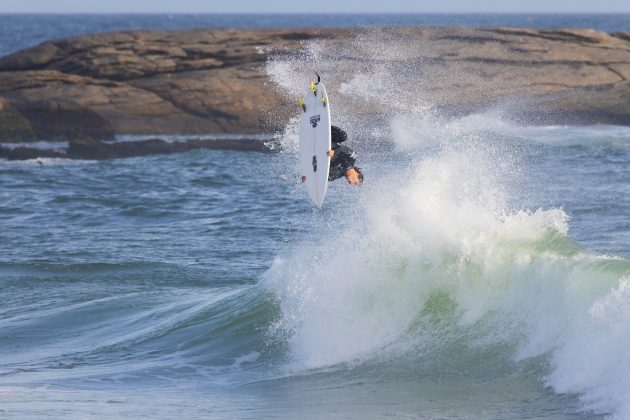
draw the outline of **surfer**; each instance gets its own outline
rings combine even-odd
[[[345,176],[349,184],[356,186],[362,184],[363,180],[363,175],[361,169],[355,166],[356,156],[355,152],[347,146],[341,144],[347,139],[347,133],[342,129],[335,126],[331,126],[331,137],[332,149],[328,151],[328,156],[331,157],[328,181],[332,181]]]

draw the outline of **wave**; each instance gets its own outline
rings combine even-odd
[[[459,373],[475,370],[473,353],[485,348],[489,358],[497,355],[489,350],[500,349],[515,363],[543,358],[546,366],[538,372],[542,382],[558,393],[579,394],[583,409],[625,417],[630,416],[630,362],[626,349],[630,344],[630,260],[591,252],[569,237],[569,217],[562,208],[520,208],[514,205],[518,190],[527,180],[519,163],[519,151],[529,147],[531,138],[553,142],[553,135],[542,136],[542,129],[518,127],[494,112],[447,120],[419,98],[412,99],[397,86],[402,69],[386,68],[377,62],[365,62],[366,71],[341,82],[343,71],[335,71],[334,51],[323,52],[324,40],[310,43],[299,57],[284,57],[268,63],[270,78],[290,96],[301,93],[292,90],[310,77],[296,61],[306,61],[309,65],[331,70],[332,104],[348,131],[364,139],[386,136],[392,150],[377,149],[376,157],[366,163],[366,183],[352,200],[329,198],[329,207],[312,218],[322,233],[302,240],[289,252],[277,257],[264,278],[264,285],[276,295],[283,315],[276,328],[287,338],[293,369],[299,371],[405,357],[408,369],[427,364],[427,357],[438,359],[427,368],[442,372],[455,365]],[[377,95],[387,115],[387,125],[366,127],[350,121],[356,101],[372,102],[369,92]],[[294,151],[297,137],[290,126],[284,133],[285,150]],[[396,45],[382,41],[373,48],[395,54]],[[607,133],[613,143],[627,147],[616,129]],[[463,360],[464,364],[438,357],[442,352]],[[363,144],[356,147],[365,151],[371,148]]]
[[[510,345],[514,361],[549,355],[553,367],[544,382],[560,393],[580,393],[587,408],[605,412],[618,410],[629,413],[626,402],[630,397],[630,365],[624,349],[630,344],[628,317],[630,306],[630,263],[627,259],[588,252],[568,236],[568,215],[560,208],[510,211],[502,207],[504,193],[485,166],[469,154],[448,154],[422,160],[411,170],[402,187],[397,179],[366,186],[359,209],[344,209],[349,221],[315,245],[304,243],[287,256],[277,258],[266,277],[266,285],[279,296],[283,315],[282,328],[287,331],[293,358],[301,368],[315,368],[364,359],[392,352],[397,353],[444,344],[440,334],[456,333],[474,337],[469,347]],[[447,331],[431,331],[435,320],[453,320]]]
[[[104,387],[139,382],[144,386],[154,382],[185,383],[193,372],[208,384],[256,378],[258,362],[278,355],[273,341],[265,341],[264,330],[278,313],[274,300],[257,286],[201,288],[164,287],[135,290],[125,288],[118,290],[112,285],[102,288],[70,284],[45,297],[40,295],[36,304],[22,305],[20,310],[4,311],[0,317],[0,337],[11,339],[0,353],[3,360],[0,376],[5,384],[65,384],[79,380],[84,383],[97,383]],[[60,306],[64,293],[75,286],[86,290],[80,298],[68,299]]]

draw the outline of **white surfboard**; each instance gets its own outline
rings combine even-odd
[[[321,207],[327,189],[330,164],[330,158],[327,153],[331,148],[331,134],[330,107],[324,83],[318,81],[310,86],[305,97],[301,100],[302,112],[300,123],[299,140],[300,177],[307,190],[309,196],[316,206]]]

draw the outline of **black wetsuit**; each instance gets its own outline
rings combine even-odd
[[[346,170],[355,166],[356,156],[355,152],[350,148],[339,143],[332,143],[332,150],[334,151],[334,155],[331,159],[328,181],[332,181],[342,177],[345,175]]]
[[[334,154],[331,160],[328,180],[331,181],[338,179],[344,176],[347,169],[354,167],[356,156],[355,152],[347,146],[341,145],[347,138],[347,133],[342,129],[336,126],[331,126],[331,141]]]

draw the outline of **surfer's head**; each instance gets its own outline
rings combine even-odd
[[[345,172],[345,176],[349,184],[356,186],[361,185],[363,182],[363,174],[360,167],[352,167],[348,168]]]
[[[341,143],[347,140],[347,133],[342,129],[336,126],[331,126],[331,139],[332,143]]]

